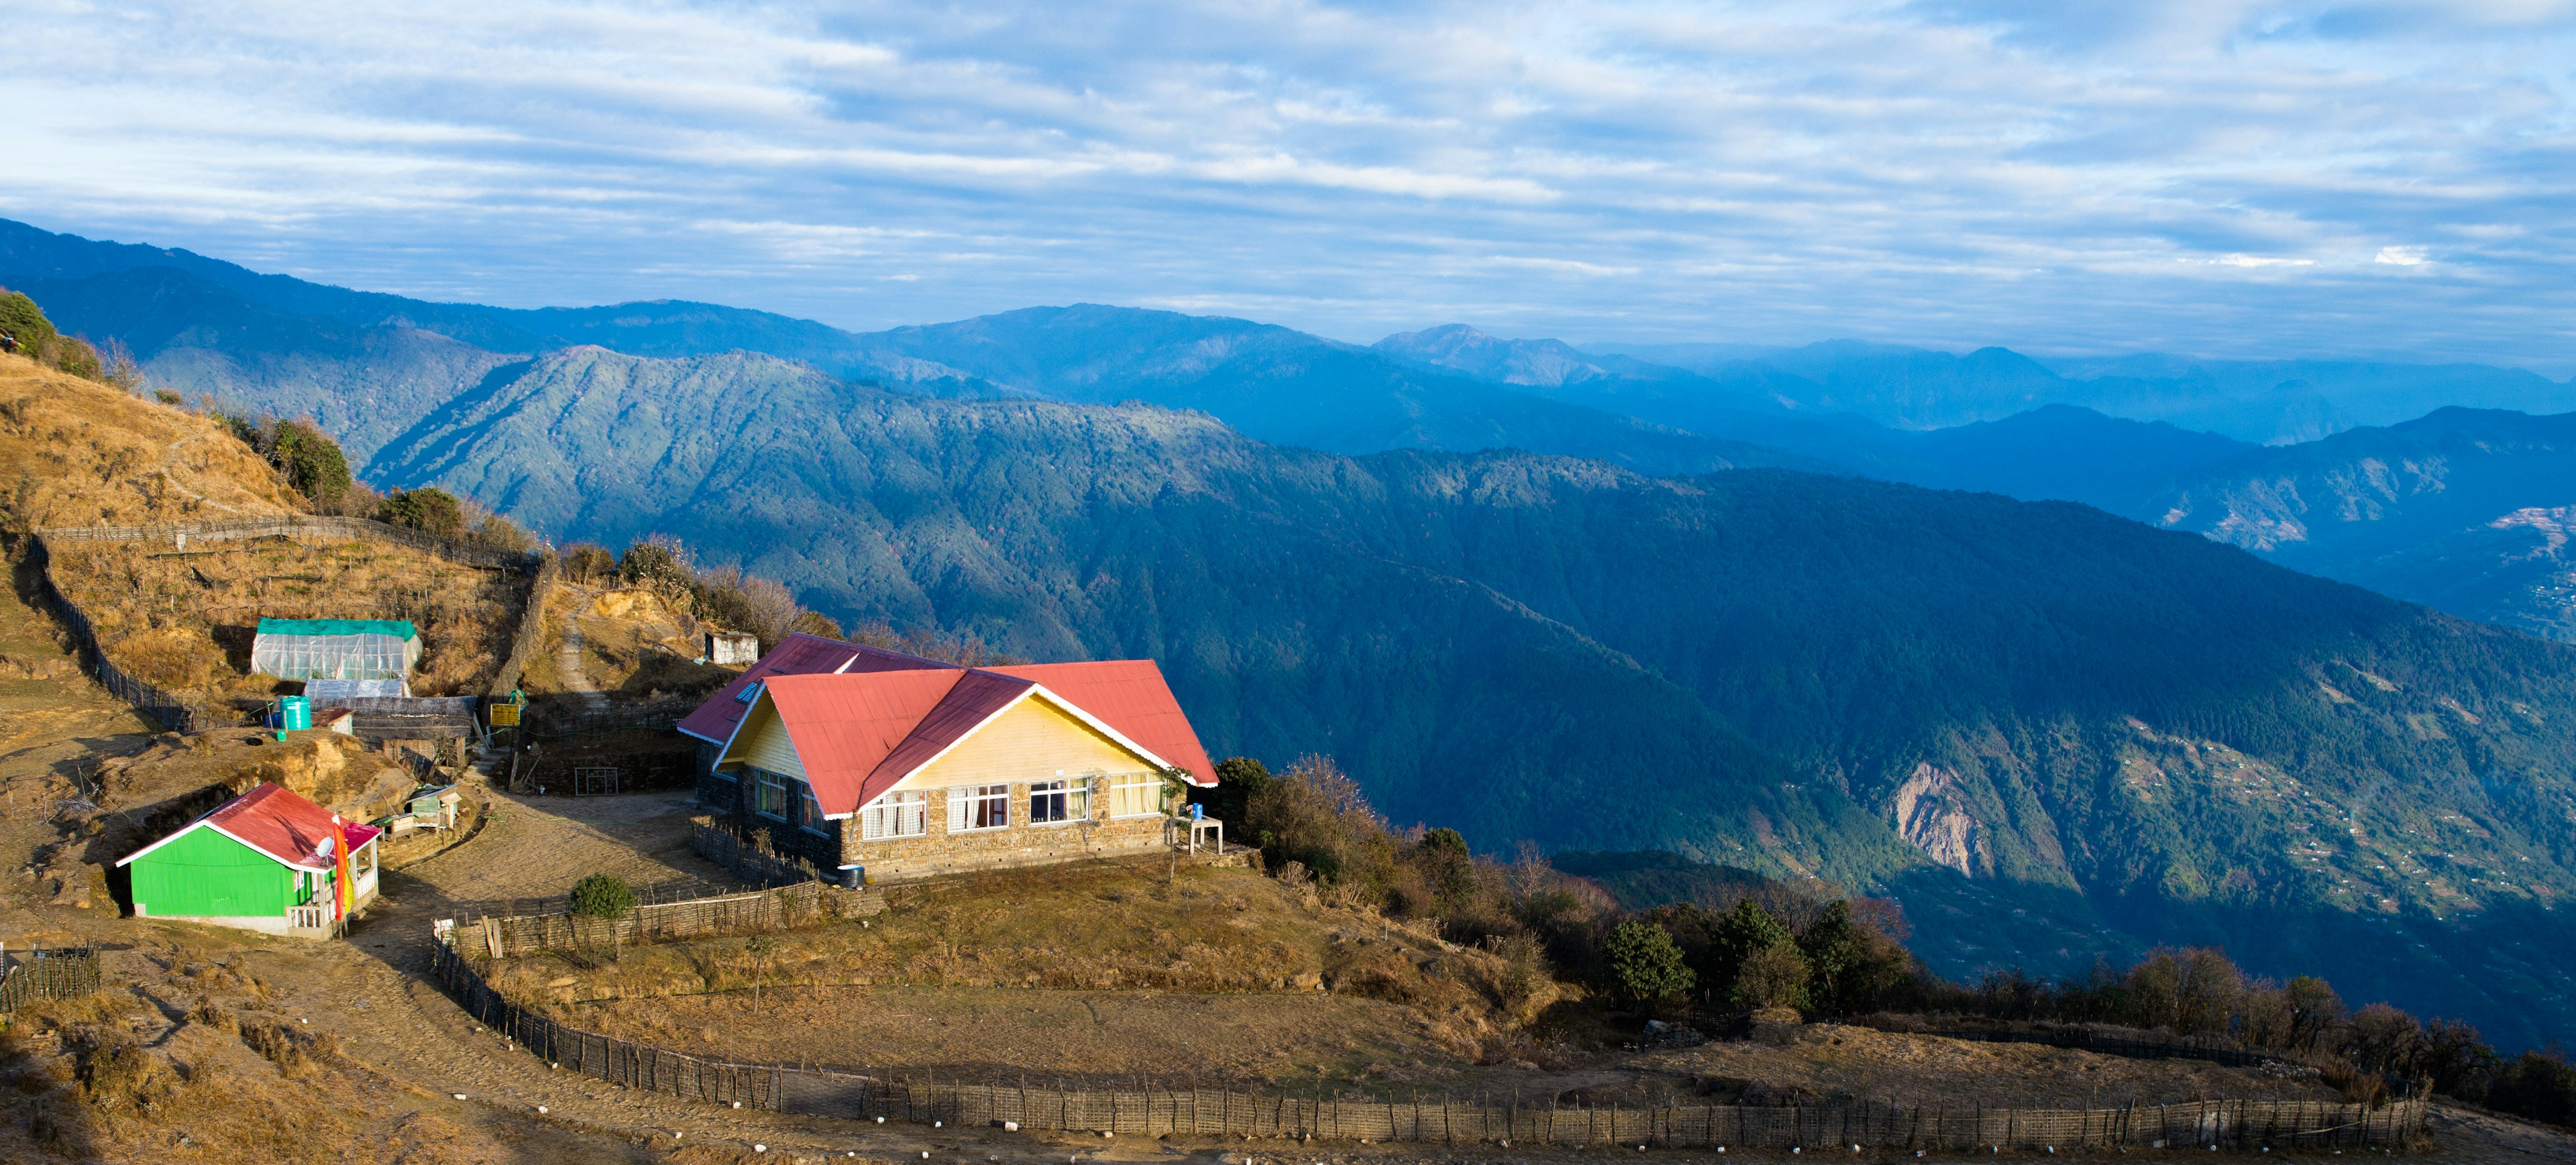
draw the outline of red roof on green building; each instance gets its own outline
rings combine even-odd
[[[338,820],[330,811],[272,782],[265,782],[162,839],[120,860],[117,865],[129,864],[199,825],[210,827],[285,864],[310,871],[332,868],[334,855],[323,845],[336,835],[353,851],[378,835],[380,831],[371,826]]]

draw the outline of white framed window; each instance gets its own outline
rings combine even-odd
[[[1169,798],[1168,785],[1158,776],[1147,774],[1115,776],[1110,789],[1110,816],[1115,817],[1133,817],[1163,814]]]
[[[890,792],[876,800],[861,815],[861,838],[865,840],[918,836],[926,833],[927,791]]]
[[[797,824],[806,831],[828,836],[832,830],[809,784],[797,782]]]
[[[1010,824],[1010,805],[1009,786],[1005,784],[957,787],[948,790],[949,830],[955,832],[1005,828]]]
[[[1053,781],[1034,783],[1029,788],[1029,820],[1032,824],[1057,823],[1087,819],[1089,815],[1090,788],[1087,781],[1058,779]]]

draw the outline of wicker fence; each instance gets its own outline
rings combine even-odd
[[[845,891],[816,881],[783,887],[660,903],[644,902],[614,921],[576,916],[567,909],[509,916],[489,915],[459,922],[456,941],[464,948],[497,957],[711,935],[792,929],[840,919],[870,916],[883,910],[883,896],[877,891]]]
[[[43,529],[30,535],[42,597],[72,630],[76,647],[92,659],[99,684],[170,731],[192,733],[240,724],[244,714],[234,709],[201,704],[142,680],[116,666],[101,649],[92,619],[53,583],[50,572],[50,543],[113,542],[164,542],[181,549],[190,541],[213,542],[275,536],[305,540],[374,540],[410,546],[471,567],[543,572],[554,560],[551,555],[497,550],[454,539],[441,538],[367,519],[339,517],[282,517],[274,518],[142,526]],[[532,641],[536,621],[523,615],[519,638]],[[524,652],[514,643],[510,664],[524,665]]]
[[[2399,1144],[2421,1133],[2426,1104],[2418,1099],[2379,1107],[2330,1102],[2224,1101],[2084,1110],[2041,1110],[1865,1103],[1812,1107],[1699,1106],[1582,1108],[1441,1104],[1211,1090],[1065,1090],[711,1061],[574,1028],[516,1006],[487,985],[466,956],[443,944],[434,953],[433,974],[473,1017],[544,1061],[619,1085],[687,1099],[813,1116],[1091,1132],[1469,1143],[1791,1148],[1833,1146],[1961,1151],[1985,1148],[2336,1148]]]
[[[809,862],[762,849],[711,818],[694,818],[694,851],[700,856],[731,871],[748,882],[765,886],[780,886],[820,880],[824,874]]]
[[[0,1012],[12,1011],[40,1000],[77,998],[100,990],[101,976],[96,949],[88,947],[48,949],[38,947],[22,960],[9,960],[0,969]]]
[[[142,680],[117,667],[101,648],[93,622],[51,579],[47,534],[31,535],[31,553],[39,586],[39,597],[72,632],[74,649],[90,657],[98,683],[112,694],[171,732],[192,733],[239,723],[241,715],[230,709],[202,705]]]

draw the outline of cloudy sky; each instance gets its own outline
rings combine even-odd
[[[13,0],[0,66],[0,213],[57,231],[175,246],[346,286],[519,306],[673,297],[718,300],[868,329],[1044,303],[1109,302],[1248,316],[1356,340],[1447,321],[1583,341],[1797,342],[1842,336],[2035,351],[2466,358],[2576,373],[2576,2],[2407,4],[1990,0],[1913,4],[1114,3],[761,5],[756,3],[90,4]]]

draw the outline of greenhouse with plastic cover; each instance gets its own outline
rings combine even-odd
[[[259,621],[250,659],[254,671],[283,679],[317,681],[405,681],[421,655],[421,643],[412,622],[403,620],[287,619],[264,618]]]

